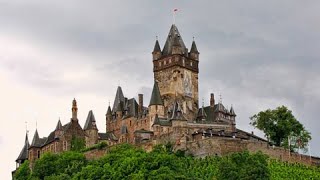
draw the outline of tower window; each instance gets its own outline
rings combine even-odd
[[[190,64],[191,67],[193,65],[191,61]]]

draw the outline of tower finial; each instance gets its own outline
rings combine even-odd
[[[222,96],[220,92],[220,94],[219,97],[220,95],[219,103],[222,103]]]
[[[193,40],[194,42],[195,38],[193,35]]]
[[[158,36],[156,36],[156,40],[158,40]]]
[[[178,10],[176,7],[173,11],[173,24],[175,24],[175,17],[176,13]]]
[[[26,132],[28,135],[28,125],[27,127],[28,122],[26,120],[25,123]]]
[[[204,107],[204,98],[202,98],[202,107]]]

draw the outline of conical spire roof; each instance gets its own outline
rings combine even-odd
[[[199,50],[198,52],[197,47],[195,42],[193,39],[192,45],[190,51],[190,53],[195,53],[199,54]]]
[[[97,129],[96,125],[96,121],[92,110],[90,110],[87,117],[84,127],[84,130],[93,129]]]
[[[31,147],[40,147],[41,145],[41,143],[37,129],[36,129],[35,133],[33,137],[32,144],[31,142]]]
[[[161,52],[161,50],[158,40],[156,40],[156,41],[153,52]]]
[[[111,115],[112,114],[110,105],[109,104],[106,115]]]
[[[150,101],[149,106],[154,105],[163,105],[163,103],[161,97],[159,88],[157,82],[154,82],[154,86],[153,88],[151,97]]]
[[[163,55],[168,55],[172,54],[172,46],[179,46],[181,47],[183,51],[182,54],[185,54],[186,49],[187,49],[178,30],[178,28],[173,24],[171,27],[162,52]]]
[[[16,162],[23,161],[28,159],[28,149],[30,146],[28,139],[28,134],[26,133],[25,141],[24,146],[21,151],[17,159],[16,158]]]
[[[62,130],[62,125],[59,117],[59,120],[56,126],[55,130],[57,131],[58,130]]]
[[[234,109],[232,105],[230,109],[230,114],[235,116],[236,115]]]
[[[125,100],[122,90],[120,86],[118,86],[115,99],[114,102],[112,110],[113,113],[116,112],[117,108],[119,103],[122,102],[124,105]]]

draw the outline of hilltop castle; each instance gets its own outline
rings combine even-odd
[[[30,145],[26,134],[24,147],[16,160],[17,167],[26,160],[29,160],[31,164],[45,152],[57,153],[70,150],[72,144],[71,142],[74,137],[84,140],[87,147],[89,147],[103,141],[111,146],[115,144],[124,143],[129,143],[137,145],[150,144],[157,144],[170,142],[174,144],[174,149],[181,149],[198,156],[210,155],[211,154],[219,155],[240,150],[261,147],[254,144],[258,142],[260,146],[268,145],[267,141],[252,134],[236,128],[236,114],[232,106],[230,109],[225,108],[221,101],[216,102],[214,94],[210,94],[210,105],[205,107],[203,105],[199,108],[198,85],[199,61],[199,53],[195,41],[193,40],[190,51],[186,47],[177,27],[173,24],[171,27],[163,49],[161,49],[157,39],[152,54],[154,78],[153,88],[148,107],[143,104],[143,94],[138,94],[138,102],[133,98],[129,98],[125,97],[121,87],[118,86],[112,108],[108,106],[105,116],[106,125],[105,132],[99,132],[93,112],[89,111],[86,121],[83,127],[79,124],[77,115],[78,109],[75,98],[72,103],[72,116],[70,120],[67,124],[63,125],[59,119],[55,129],[46,137],[40,138],[37,129],[35,132],[32,141]],[[211,139],[211,141],[201,141],[204,139]]]

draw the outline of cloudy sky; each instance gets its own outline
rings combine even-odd
[[[83,1],[36,1],[0,0],[0,111],[2,124],[0,128],[0,177],[10,178],[10,173],[15,167],[15,160],[23,146],[27,122],[30,142],[37,124],[40,136],[46,136],[54,129],[59,117],[64,125],[70,120],[72,99],[76,98],[78,102],[80,122],[83,126],[88,111],[92,109],[96,117],[99,130],[105,132],[105,114],[109,100],[112,104],[117,86],[121,85],[126,97],[137,97],[137,93],[144,93],[146,105],[149,101],[153,80],[151,52],[157,35],[162,48],[172,22],[172,9],[177,8],[176,24],[186,45],[190,47],[194,35],[200,54],[200,64],[199,83],[200,99],[204,98],[205,104],[209,104],[209,93],[221,94],[223,103],[227,106],[233,105],[237,114],[237,128],[263,135],[249,125],[249,117],[259,111],[284,105],[290,108],[298,119],[312,134],[311,149],[313,155],[320,156],[320,140],[318,112],[320,101],[320,31],[319,14],[320,1],[271,0],[262,2],[253,0],[241,1],[148,1]]]

